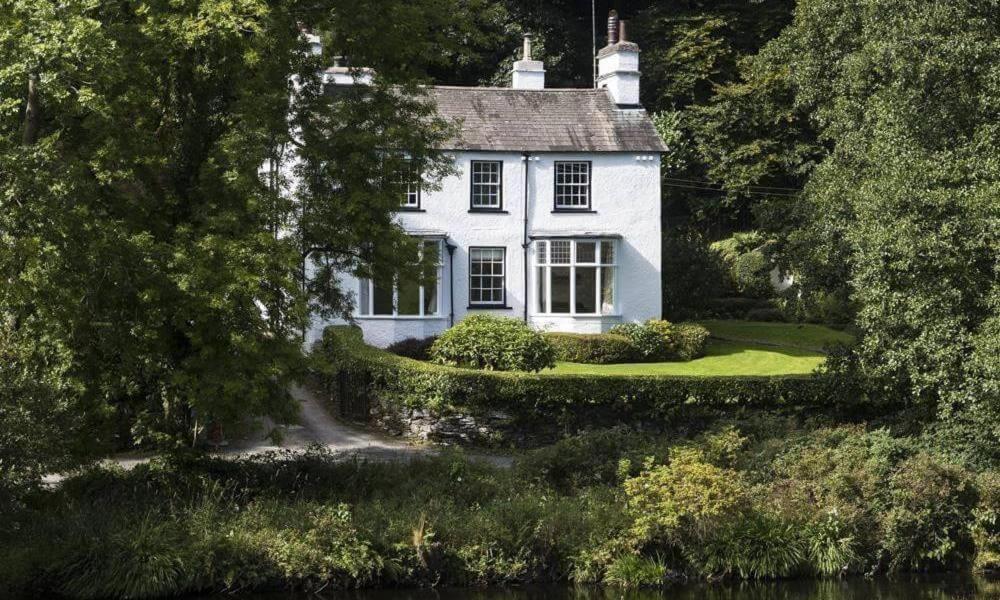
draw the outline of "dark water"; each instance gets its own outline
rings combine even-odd
[[[809,580],[754,583],[702,584],[677,586],[664,590],[627,591],[611,588],[557,586],[496,589],[432,589],[408,590],[324,591],[318,596],[310,597],[331,600],[919,600],[1000,599],[1000,580],[967,576],[911,577],[888,579]],[[208,596],[199,598],[231,598],[237,600],[301,600],[307,596],[282,594],[228,594],[224,596]]]

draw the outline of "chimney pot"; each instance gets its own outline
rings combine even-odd
[[[532,51],[531,44],[531,34],[525,34],[523,38],[523,60],[531,60],[531,55]]]
[[[627,32],[627,20],[619,20],[619,31],[618,42],[624,42],[628,41]]]
[[[612,10],[609,12],[608,23],[608,45],[613,45],[619,41],[619,18],[616,10]]]

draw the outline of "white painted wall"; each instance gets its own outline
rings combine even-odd
[[[368,342],[381,347],[407,337],[427,337],[448,328],[449,277],[454,275],[454,317],[456,323],[468,314],[488,313],[522,319],[525,307],[523,233],[525,164],[528,170],[529,234],[579,233],[618,234],[617,306],[621,314],[605,316],[536,316],[529,307],[529,322],[539,328],[555,331],[601,332],[623,321],[638,321],[661,316],[661,252],[659,156],[652,154],[620,153],[538,153],[526,163],[518,153],[478,152],[456,152],[454,156],[458,173],[442,182],[440,190],[423,192],[420,212],[399,212],[399,221],[406,230],[440,230],[448,233],[448,242],[457,246],[451,262],[444,252],[444,271],[440,289],[442,315],[435,317],[406,317],[356,316]],[[507,307],[500,309],[468,309],[468,267],[470,246],[499,246],[506,247]],[[591,213],[553,213],[555,160],[588,160],[592,162]],[[471,160],[503,160],[503,214],[470,212]],[[316,340],[329,323],[315,322],[307,333],[307,344]],[[528,306],[534,307],[534,268],[529,269]],[[341,278],[346,289],[357,292],[358,282],[351,276]]]

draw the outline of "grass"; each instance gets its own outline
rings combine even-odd
[[[855,339],[848,333],[820,325],[732,320],[707,320],[700,323],[710,330],[712,338],[724,340],[802,349],[821,352],[825,346],[837,344],[851,344]]]
[[[634,363],[599,365],[559,362],[555,368],[543,372],[553,374],[655,375],[678,376],[768,376],[809,374],[822,365],[825,359],[822,348],[835,344],[851,344],[854,339],[850,334],[819,325],[731,320],[708,320],[701,322],[712,333],[704,357],[687,362]]]
[[[809,374],[823,363],[824,357],[821,353],[798,348],[770,346],[715,340],[709,340],[706,356],[689,362],[631,363],[599,365],[559,362],[554,369],[542,372],[548,374],[656,375],[687,376],[748,376],[797,375]]]

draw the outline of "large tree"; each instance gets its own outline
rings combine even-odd
[[[263,414],[286,420],[295,414],[286,387],[302,368],[301,330],[310,312],[346,312],[352,299],[331,276],[303,286],[304,261],[323,256],[323,263],[365,274],[379,268],[378,255],[416,256],[415,246],[393,222],[395,173],[404,163],[433,176],[445,168],[433,149],[446,132],[417,88],[430,61],[457,54],[468,32],[464,15],[475,10],[476,0],[432,1],[165,0],[140,3],[90,1],[6,0],[0,4],[0,283],[0,354],[21,366],[0,373],[5,414],[30,414],[52,394],[105,414],[108,407],[134,429],[117,433],[137,440],[186,440],[208,421],[230,422]],[[322,94],[315,74],[337,53],[378,71],[377,84],[340,94]],[[331,51],[324,57],[309,54],[301,32],[304,22],[324,32]],[[23,373],[40,373],[37,388],[25,387]],[[92,428],[93,447],[109,439]],[[299,98],[291,104],[292,80],[299,86]],[[417,258],[400,263],[418,267]]]
[[[987,402],[988,393],[996,393],[996,324],[1000,308],[1000,130],[1000,2],[963,0],[800,0],[793,24],[776,40],[769,60],[785,72],[798,108],[805,111],[831,153],[814,171],[798,209],[803,226],[792,237],[791,258],[817,289],[846,289],[857,306],[857,324],[863,335],[855,354],[860,371],[881,390],[928,403],[947,414],[957,406]]]

